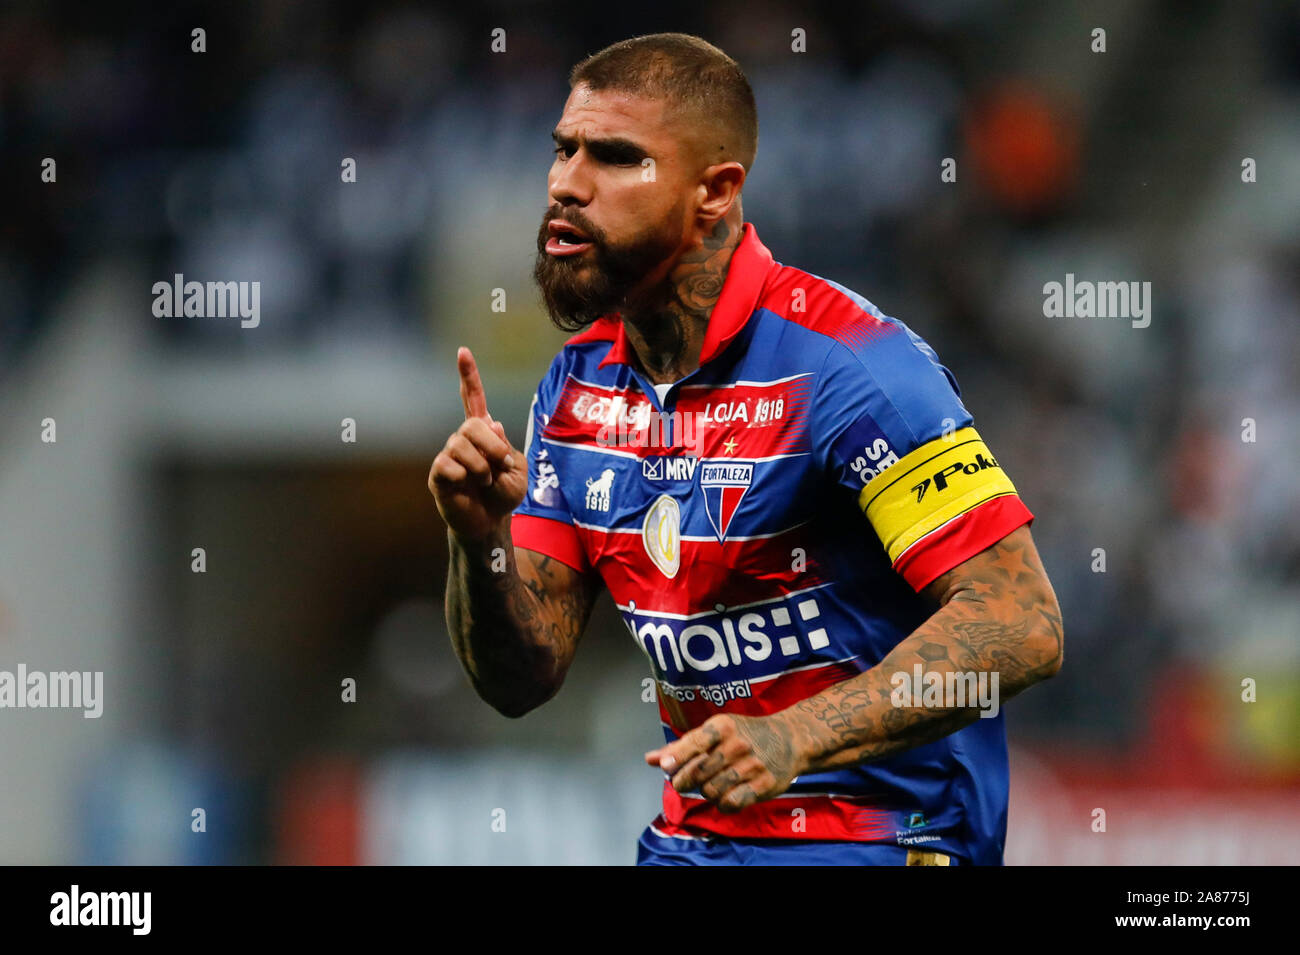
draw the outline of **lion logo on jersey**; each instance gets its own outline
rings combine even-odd
[[[612,487],[615,474],[614,469],[606,468],[601,473],[600,478],[588,478],[586,482],[586,508],[590,510],[608,512],[610,508]]]

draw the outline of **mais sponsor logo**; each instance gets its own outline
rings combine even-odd
[[[816,626],[821,611],[815,598],[806,597],[735,613],[721,613],[687,620],[663,619],[646,620],[634,614],[625,619],[629,629],[660,674],[707,673],[739,666],[746,662],[760,663],[773,658],[791,658],[829,646],[830,640],[825,628]],[[795,624],[792,609],[799,619],[807,627]]]

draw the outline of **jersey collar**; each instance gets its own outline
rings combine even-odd
[[[719,298],[711,312],[699,360],[701,366],[719,355],[742,329],[756,308],[768,275],[774,263],[772,254],[760,240],[753,225],[745,222],[741,239],[733,253]],[[618,363],[628,364],[632,353],[622,321],[614,317],[616,324],[615,337],[609,352],[597,367]]]

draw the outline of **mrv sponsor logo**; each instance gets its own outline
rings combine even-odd
[[[724,612],[683,620],[661,618],[639,623],[636,614],[625,617],[625,622],[659,673],[705,673],[740,665],[746,661],[760,663],[766,660],[795,657],[809,650],[821,650],[830,644],[826,628],[814,626],[820,612],[816,598],[809,597],[790,601],[801,622],[814,624],[807,633],[793,624],[790,605],[783,602],[730,614]]]
[[[910,674],[904,671],[895,672],[889,679],[893,687],[890,698],[894,707],[954,708],[977,707],[981,710],[979,718],[995,718],[999,711],[999,675],[997,671],[925,671],[922,664],[917,663]]]
[[[155,296],[152,308],[153,316],[162,318],[185,317],[216,318],[239,318],[242,328],[256,328],[260,323],[260,282],[185,281],[182,273],[176,273],[172,283],[161,281],[154,283],[151,293]]]
[[[134,935],[148,935],[151,930],[151,892],[82,892],[77,884],[73,884],[68,892],[56,892],[51,897],[50,924],[56,926],[130,926]]]
[[[656,456],[643,458],[641,462],[643,478],[658,482],[689,482],[693,480],[699,459],[690,455],[681,456]]]

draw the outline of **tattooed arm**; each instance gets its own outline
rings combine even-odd
[[[940,604],[940,609],[873,668],[769,717],[716,716],[670,745],[646,754],[647,761],[672,774],[673,786],[682,792],[695,788],[727,812],[782,793],[798,775],[844,767],[883,757],[945,737],[979,718],[978,708],[897,707],[891,699],[893,673],[912,674],[915,665],[940,674],[959,671],[997,673],[1000,702],[1057,673],[1063,660],[1063,633],[1059,607],[1026,524],[934,581],[923,592]]]
[[[599,589],[594,573],[581,573],[540,553],[513,547],[510,517],[523,501],[528,481],[526,457],[511,445],[501,424],[490,416],[480,376],[471,352],[463,348],[457,353],[465,420],[433,461],[427,485],[448,528],[450,563],[446,597],[446,616],[453,646],[477,693],[506,716],[519,717],[548,700],[559,689],[570,665]]]
[[[878,758],[939,739],[979,718],[980,710],[972,706],[959,708],[903,707],[893,705],[891,676],[901,670],[910,675],[919,662],[924,672],[997,673],[1000,703],[1058,672],[1063,659],[1063,632],[1059,606],[1036,550],[1027,524],[937,579],[923,591],[941,605],[940,610],[870,670],[784,711],[803,757],[802,773],[828,770]]]
[[[550,699],[563,683],[600,588],[592,574],[583,574],[546,555],[512,546],[508,526],[479,541],[462,541],[449,531],[450,561],[446,600],[447,616],[453,646],[477,693],[500,712],[509,717],[521,716]]]

